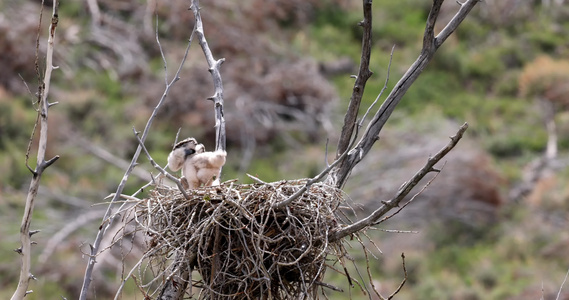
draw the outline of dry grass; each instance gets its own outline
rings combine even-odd
[[[565,108],[569,107],[569,99],[568,95],[569,87],[569,60],[556,60],[548,56],[539,56],[533,61],[525,66],[519,78],[519,86],[521,96],[541,97],[553,102]]]

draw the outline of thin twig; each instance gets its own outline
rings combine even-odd
[[[387,87],[389,80],[390,71],[392,62],[393,55],[395,47],[395,45],[393,45],[390,55],[390,59],[388,65],[386,78],[383,86],[380,92],[372,104],[370,105],[361,119],[358,125],[360,127],[362,126],[369,113],[379,100],[383,94]]]
[[[468,0],[464,2],[458,11],[451,20],[437,36],[434,35],[435,26],[443,0],[434,0],[429,14],[427,20],[423,40],[423,47],[419,56],[397,83],[373,117],[370,121],[363,135],[355,147],[354,151],[344,159],[344,161],[331,171],[326,181],[330,184],[340,188],[344,186],[352,170],[367,154],[378,139],[379,134],[394,110],[408,90],[433,58],[435,53],[445,40],[455,31],[471,10],[480,0]],[[362,48],[362,52],[367,50]]]
[[[405,262],[405,257],[404,253],[401,254],[402,260],[402,266],[404,273],[404,278],[398,287],[387,299],[388,300],[392,299],[395,295],[399,292],[406,282],[408,278]]]
[[[142,149],[143,148],[139,145],[134,154],[130,164],[117,188],[115,195],[111,201],[102,219],[103,220],[94,242],[91,246],[91,252],[89,256],[79,299],[84,300],[87,298],[87,294],[90,284],[92,281],[92,274],[101,242],[110,224],[105,221],[109,219],[111,213],[113,204],[117,201],[121,194],[131,173],[136,165]],[[140,139],[143,143],[149,134],[150,128],[160,109],[165,101],[172,86],[175,83],[180,79],[179,75],[186,60],[191,46],[195,29],[193,30],[189,40],[188,44],[181,62],[180,63],[176,73],[171,81],[166,86],[163,94],[154,109],[146,124]],[[163,64],[167,64],[165,60]]]
[[[340,292],[344,292],[344,290],[338,287],[334,286],[330,284],[319,281],[314,281],[314,284],[328,288],[332,290]]]
[[[75,144],[94,155],[98,158],[103,160],[108,163],[119,168],[119,169],[124,170],[128,168],[130,162],[127,161],[113,154],[109,151],[101,146],[96,144],[89,140],[83,137],[78,134],[74,134],[70,141]],[[144,170],[135,168],[132,173],[132,174],[145,181],[151,181],[150,175]]]
[[[250,178],[257,182],[257,183],[264,184],[268,184],[268,183],[262,180],[257,177],[247,173],[246,175]]]
[[[331,241],[343,238],[359,231],[374,224],[379,218],[387,213],[393,208],[398,206],[400,202],[418,183],[425,175],[431,172],[437,172],[438,170],[434,169],[434,165],[438,162],[449,152],[453,149],[462,137],[468,126],[467,122],[462,125],[454,136],[450,137],[451,141],[437,153],[428,159],[424,167],[417,172],[411,179],[402,185],[402,186],[394,197],[388,201],[382,202],[384,204],[367,217],[359,221],[332,233],[331,237]]]
[[[557,295],[556,300],[560,300],[561,292],[565,283],[566,282],[569,275],[569,268],[560,287]]]
[[[409,201],[408,201],[403,205],[398,208],[394,213],[388,216],[384,217],[384,218],[373,223],[373,225],[377,225],[384,222],[397,214],[401,211],[411,203],[420,195],[425,191],[428,186],[436,179],[442,170],[444,166],[439,169],[432,171],[436,174],[421,188],[421,190],[414,194]]]
[[[178,188],[182,194],[186,199],[190,199],[182,184],[180,180],[168,172],[154,161],[147,149],[142,141],[139,136],[139,134],[133,127],[134,134],[138,142],[140,147],[142,147],[142,148],[153,167],[154,167],[163,175],[174,182],[175,182]]]

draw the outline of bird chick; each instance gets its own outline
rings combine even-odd
[[[176,171],[182,168],[182,184],[187,183],[187,187],[193,189],[202,186],[206,186],[219,185],[219,180],[221,169],[226,161],[226,151],[222,150],[218,150],[211,152],[206,152],[203,144],[198,144],[194,138],[188,138],[176,144],[168,157],[168,165],[171,170]]]

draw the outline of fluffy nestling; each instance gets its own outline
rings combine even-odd
[[[218,150],[211,152],[206,152],[203,144],[198,144],[194,138],[188,138],[176,144],[168,157],[168,165],[171,170],[176,171],[182,169],[182,184],[186,180],[189,188],[193,189],[202,186],[206,186],[219,185],[219,180],[221,169],[226,160],[226,151],[222,150]]]

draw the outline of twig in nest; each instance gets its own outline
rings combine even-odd
[[[182,184],[180,180],[169,173],[163,168],[156,163],[151,156],[145,146],[143,142],[140,138],[138,132],[133,128],[134,133],[137,140],[139,144],[142,148],[150,162],[161,174],[165,176],[169,179],[176,183],[177,186],[180,192],[181,192],[185,199],[189,199],[189,197]]]
[[[146,266],[152,266],[154,273],[161,274],[162,282],[159,286],[140,283],[150,296],[170,280],[172,274],[180,274],[185,270],[195,270],[202,276],[199,281],[190,283],[195,287],[201,286],[203,290],[201,298],[211,299],[229,297],[236,299],[255,299],[270,295],[274,299],[295,299],[311,293],[314,297],[319,289],[326,288],[336,289],[322,282],[326,267],[326,259],[332,256],[342,258],[346,252],[341,241],[329,243],[329,233],[342,222],[338,219],[337,209],[343,200],[343,194],[335,188],[321,183],[315,183],[310,190],[289,203],[285,209],[274,208],[273,203],[287,199],[308,180],[297,180],[263,184],[241,185],[232,184],[196,189],[187,200],[177,189],[157,185],[148,199],[142,199],[127,212],[131,221],[146,237],[148,246],[147,263],[137,265],[139,281],[145,278]]]

